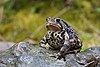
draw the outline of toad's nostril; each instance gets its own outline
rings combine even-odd
[[[52,17],[48,17],[47,19],[46,17],[46,21],[50,20],[51,18]]]

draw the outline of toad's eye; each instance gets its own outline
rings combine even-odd
[[[60,18],[56,18],[55,21],[58,22],[60,21]]]

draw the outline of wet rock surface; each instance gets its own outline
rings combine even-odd
[[[58,51],[52,50],[47,50],[38,46],[34,46],[31,44],[25,42],[22,42],[18,43],[13,46],[9,49],[0,53],[0,67],[85,67],[87,63],[90,63],[85,60],[89,59],[90,61],[91,57],[97,58],[98,60],[94,60],[93,58],[92,62],[96,62],[94,67],[100,67],[100,60],[99,58],[100,58],[100,47],[95,47],[86,49],[86,50],[81,52],[76,55],[74,54],[70,54],[66,55],[65,59],[67,60],[65,61],[63,61],[63,58],[59,60],[58,60],[53,57],[49,57]],[[88,65],[87,67],[89,67]]]

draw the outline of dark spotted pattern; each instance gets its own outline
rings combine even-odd
[[[59,51],[59,53],[57,55],[59,59],[59,56],[66,55],[64,54],[71,53],[75,53],[80,52],[82,45],[82,41],[79,39],[77,34],[72,27],[63,20],[59,18],[52,18],[50,17],[46,19],[48,23],[53,25],[54,23],[55,27],[57,27],[55,26],[59,27],[60,30],[55,31],[57,30],[52,31],[54,30],[50,30],[54,28],[52,28],[49,30],[48,28],[48,32],[40,42],[40,44],[42,47],[46,47],[46,45],[44,44],[48,43],[52,48],[60,50]],[[50,28],[50,27],[48,24],[49,28]]]
[[[46,40],[47,40],[47,42],[52,48],[59,49],[63,46],[64,42],[64,32],[66,31],[59,31],[55,33],[56,32],[53,32],[49,31],[47,35],[48,36]]]

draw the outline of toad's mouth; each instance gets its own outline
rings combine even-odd
[[[46,26],[47,30],[52,31],[61,31],[61,30],[60,26],[56,24],[52,24],[48,23]]]

